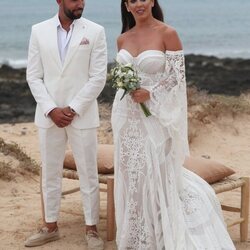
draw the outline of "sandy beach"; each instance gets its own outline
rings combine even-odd
[[[39,176],[26,171],[20,171],[20,161],[10,153],[7,154],[0,153],[0,162],[8,163],[13,172],[9,180],[4,180],[0,179],[1,196],[0,201],[0,215],[1,221],[0,230],[1,250],[12,249],[10,250],[24,249],[24,240],[41,225],[40,199],[39,188]],[[250,169],[248,165],[250,161],[250,114],[238,114],[234,116],[225,114],[216,119],[207,117],[209,121],[205,123],[197,122],[192,124],[197,132],[193,138],[190,146],[192,156],[206,156],[218,161],[234,169],[239,176],[250,176]],[[53,249],[68,250],[87,249],[84,237],[84,219],[80,197],[80,192],[68,196],[62,197],[59,224],[61,236],[60,240],[41,247],[35,249]],[[15,143],[28,155],[38,163],[40,162],[39,148],[37,134],[37,129],[33,123],[24,123],[10,124],[6,123],[0,125],[0,138],[3,138],[5,143]],[[110,106],[107,104],[102,104],[100,108],[101,118],[101,126],[98,132],[98,137],[99,143],[112,143],[112,136],[109,119],[110,115]],[[101,204],[100,223],[98,227],[101,235],[105,241],[105,249],[116,249],[115,242],[107,242],[105,226],[106,221],[105,217],[106,197],[106,193],[101,193]],[[243,243],[239,243],[239,225],[229,228],[229,232],[238,250],[250,249],[250,241]],[[218,196],[223,203],[239,205],[239,201],[240,195],[239,190],[235,190]],[[69,180],[63,179],[63,191],[74,187],[78,187],[78,181]],[[231,215],[224,213],[226,219]]]

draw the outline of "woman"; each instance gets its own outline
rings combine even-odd
[[[178,250],[206,249],[211,250],[219,249],[230,250],[235,248],[227,232],[223,219],[219,203],[211,187],[198,176],[183,168],[184,159],[189,153],[187,135],[187,112],[184,58],[181,43],[175,30],[171,27],[163,23],[163,15],[157,0],[121,0],[122,26],[122,33],[117,39],[118,49],[117,61],[123,64],[131,63],[138,73],[141,80],[141,88],[126,96],[120,101],[123,91],[117,91],[112,110],[112,121],[115,149],[115,191],[117,234],[118,249],[153,250],[159,249]],[[139,103],[145,103],[152,115],[147,118],[140,108]]]

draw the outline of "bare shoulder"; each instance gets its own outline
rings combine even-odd
[[[129,37],[130,35],[130,31],[126,31],[128,32],[123,33],[120,35],[119,36],[117,39],[117,45],[118,51],[122,48],[125,42]]]
[[[118,52],[121,48],[123,43],[124,38],[122,37],[124,37],[123,34],[122,34],[118,36],[117,41],[117,46]]]
[[[164,27],[162,27],[163,40],[164,40],[165,49],[171,51],[175,51],[182,50],[182,45],[180,40],[178,34],[174,28],[168,25],[164,25]]]

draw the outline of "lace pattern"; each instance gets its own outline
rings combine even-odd
[[[114,136],[115,152],[115,195],[117,230],[117,244],[119,250],[156,250],[161,249],[176,250],[235,249],[226,229],[222,218],[219,204],[214,193],[205,182],[195,175],[186,170],[182,172],[184,157],[189,154],[187,136],[187,111],[184,57],[182,52],[167,53],[163,56],[155,58],[149,53],[145,54],[136,60],[126,53],[121,56],[125,63],[132,62],[136,67],[142,80],[142,87],[147,88],[151,93],[151,99],[145,103],[153,115],[146,118],[137,103],[136,105],[128,94],[121,102],[122,91],[117,91],[112,111],[112,123]],[[163,70],[159,65],[163,65],[162,60],[166,62]],[[152,73],[152,65],[155,65],[155,73]],[[143,67],[138,63],[143,61]]]
[[[136,183],[137,183],[145,168],[145,153],[144,149],[145,141],[145,137],[142,130],[140,130],[140,120],[128,119],[127,125],[121,133],[121,150],[120,154],[121,164],[121,168],[128,177],[128,182],[129,192],[134,193],[132,192],[137,192],[137,188]]]

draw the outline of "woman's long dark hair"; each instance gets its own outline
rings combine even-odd
[[[135,26],[135,20],[131,12],[128,12],[126,6],[125,7],[125,2],[127,2],[127,0],[122,0],[121,3],[122,26],[122,30],[121,33],[123,33],[127,31],[133,27]],[[153,17],[160,21],[164,22],[164,19],[163,12],[157,0],[154,0],[154,5],[152,9],[152,13]]]

